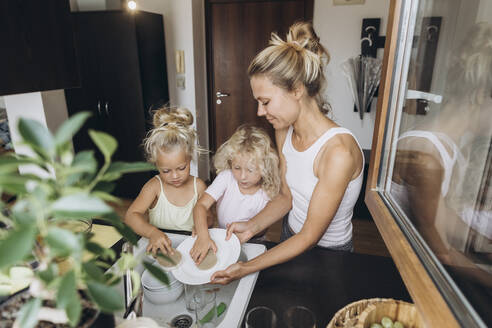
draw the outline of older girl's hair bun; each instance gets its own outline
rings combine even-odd
[[[197,133],[193,126],[193,116],[188,109],[180,107],[163,107],[153,111],[153,122],[154,128],[149,131],[143,143],[147,159],[150,163],[155,163],[159,152],[166,151],[178,146],[182,148],[188,156],[194,159],[199,155],[208,152],[197,144]]]
[[[155,111],[153,117],[153,124],[155,128],[168,124],[172,123],[181,125],[186,126],[191,126],[193,123],[193,116],[189,110],[185,108],[181,107],[164,107]]]

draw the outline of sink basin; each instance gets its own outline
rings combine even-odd
[[[258,271],[231,283],[225,286],[214,285],[214,287],[219,289],[216,293],[216,305],[223,301],[227,306],[226,311],[218,318],[217,327],[229,328],[234,327],[240,327],[243,318],[251,295],[258,276]],[[161,326],[166,327],[171,324],[172,319],[180,315],[189,315],[194,320],[194,313],[189,312],[185,306],[184,292],[177,300],[172,303],[161,305],[156,305],[149,302],[144,298],[143,300],[142,315],[153,319]],[[241,246],[240,261],[247,261],[265,252],[266,246],[258,244],[246,243]],[[148,239],[142,237],[133,252],[136,257],[144,252],[148,243]],[[176,234],[168,233],[166,234],[171,239],[174,249],[188,236]],[[135,270],[141,274],[145,270],[141,264]]]

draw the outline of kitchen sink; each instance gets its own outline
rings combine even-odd
[[[256,280],[258,276],[257,272],[244,277],[225,286],[215,285],[209,285],[216,290],[216,304],[223,302],[227,305],[226,311],[218,317],[217,327],[229,328],[234,327],[239,327],[245,314]],[[172,327],[171,323],[175,322],[181,318],[188,320],[192,319],[194,324],[194,313],[189,312],[185,306],[184,291],[179,298],[174,302],[161,305],[156,305],[149,302],[143,297],[142,316],[154,319],[161,327]],[[240,261],[247,261],[265,252],[266,247],[260,244],[246,243],[241,246]],[[148,239],[142,238],[138,241],[138,246],[134,248],[133,253],[136,257],[142,254],[145,250],[148,243]],[[188,236],[179,234],[167,233],[167,236],[171,239],[174,249]],[[143,266],[141,263],[135,270],[141,274],[144,270]],[[121,284],[121,290],[124,295],[123,284]]]

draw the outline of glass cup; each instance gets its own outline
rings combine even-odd
[[[303,306],[292,306],[285,311],[283,315],[283,319],[288,328],[316,328],[316,318],[313,312],[309,309]]]
[[[194,302],[193,298],[195,293],[201,288],[201,285],[192,285],[184,284],[184,294],[186,309],[191,312],[194,312],[195,308]]]
[[[249,310],[246,316],[245,322],[246,328],[275,328],[277,324],[277,317],[274,311],[268,307],[262,306],[258,306]]]
[[[194,294],[192,307],[194,308],[195,316],[195,322],[197,327],[204,328],[209,328],[216,327],[217,323],[217,316],[216,295],[215,291],[210,289],[198,288]]]

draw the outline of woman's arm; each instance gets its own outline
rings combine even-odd
[[[317,171],[319,180],[314,190],[311,198],[306,220],[300,232],[261,255],[250,261],[245,263],[239,262],[230,266],[227,270],[216,272],[212,277],[212,283],[223,284],[227,284],[233,280],[238,279],[250,273],[258,271],[277,264],[285,262],[299,255],[311,247],[315,246],[326,230],[331,222],[338,208],[350,180],[360,165],[348,149],[343,146],[335,146],[328,149],[321,154]]]
[[[268,202],[264,209],[251,219],[245,222],[235,222],[228,225],[226,240],[228,240],[231,236],[234,232],[242,243],[246,242],[251,238],[267,228],[287,214],[290,210],[292,206],[292,196],[285,180],[286,168],[286,162],[281,150],[287,134],[287,129],[275,131],[277,145],[280,162],[280,169],[281,179],[280,192],[275,198]]]
[[[150,224],[145,217],[145,214],[159,194],[160,191],[159,182],[153,178],[146,183],[137,197],[133,202],[128,209],[124,219],[124,222],[134,230],[139,235],[149,239],[149,243],[147,247],[147,252],[151,252],[155,255],[159,249],[163,254],[173,253],[172,244],[168,237],[156,227]]]

